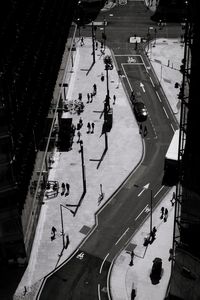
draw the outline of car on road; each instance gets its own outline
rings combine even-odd
[[[146,107],[144,103],[140,101],[136,101],[135,103],[134,101],[134,105],[133,108],[135,116],[137,120],[137,121],[141,122],[146,120],[148,115],[148,112]]]

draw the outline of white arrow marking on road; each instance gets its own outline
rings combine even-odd
[[[149,188],[149,182],[148,184],[144,185],[141,192],[138,194],[138,197],[140,197],[143,192]]]
[[[145,92],[144,85],[141,81],[140,84],[140,86],[142,89],[145,94]]]

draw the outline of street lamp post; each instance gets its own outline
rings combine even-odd
[[[150,189],[150,234],[152,231],[152,207],[153,193],[152,189]]]
[[[157,33],[157,29],[155,27],[154,31],[155,37],[154,48],[156,44]]]
[[[104,51],[105,53],[106,41],[106,34],[105,30],[106,22],[105,16],[104,15],[103,28],[103,33],[104,47]]]
[[[94,28],[94,24],[92,20],[92,45],[93,51],[92,49],[93,61],[93,65],[95,62],[95,37]]]
[[[65,236],[64,229],[63,216],[62,207],[66,209],[67,209],[64,205],[60,204],[60,208],[61,222],[61,231],[63,246],[63,250],[64,248],[66,249],[69,243],[69,238],[67,234],[66,238],[66,244],[65,241]]]
[[[104,61],[106,73],[107,90],[106,101],[107,99],[107,105],[109,105],[109,101],[110,97],[109,92],[109,84],[108,71],[113,69],[113,66],[111,56],[107,55],[104,57]]]

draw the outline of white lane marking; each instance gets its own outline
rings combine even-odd
[[[139,218],[142,213],[147,210],[148,206],[148,203],[145,207],[139,214],[135,219],[135,221]]]
[[[175,129],[172,124],[170,124],[172,128],[172,129],[175,133]]]
[[[145,94],[145,91],[144,84],[141,82],[140,81],[140,86],[142,89]]]
[[[143,63],[147,73],[149,73],[149,72],[144,61],[142,56],[140,54],[140,57]]]
[[[164,187],[165,186],[161,186],[161,188],[156,192],[158,193],[154,194],[153,198],[155,198],[160,192]]]
[[[132,91],[132,87],[130,83],[125,70],[123,66],[125,64],[122,63],[121,65],[124,73],[129,86]]]
[[[100,292],[100,284],[98,282],[98,299],[101,299]]]
[[[162,102],[162,101],[157,91],[156,92],[157,96],[160,102]]]
[[[169,119],[169,117],[163,105],[163,109],[168,119]]]
[[[143,65],[143,63],[135,62],[126,62],[128,63],[123,63],[123,65]]]
[[[155,86],[151,77],[150,76],[150,80],[153,86],[154,88]]]
[[[130,228],[127,228],[125,231],[117,241],[115,244],[116,246],[119,242],[128,231]]]
[[[133,56],[133,57],[137,56],[141,57],[141,55],[137,55],[125,54],[119,55],[121,54],[116,54],[113,56],[131,56],[129,57]]]
[[[106,260],[109,255],[109,252],[105,257],[101,265],[99,272],[101,274],[102,269],[104,264]]]

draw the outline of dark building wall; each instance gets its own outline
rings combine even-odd
[[[42,130],[51,100],[67,38],[77,0],[52,0],[54,1],[42,0],[38,1],[33,0],[25,1],[8,0],[6,3],[1,4],[0,15],[0,41],[1,45],[0,52],[0,144],[0,250],[4,257],[14,255],[13,251],[17,252],[20,247],[13,247],[13,244],[23,243],[23,236],[21,228],[21,221],[20,216],[23,206],[36,155],[35,150],[35,143],[39,145],[43,134]],[[17,225],[14,231],[13,219]]]
[[[190,2],[189,16],[193,29],[192,35],[191,60],[191,73],[190,78],[189,101],[189,107],[187,122],[186,144],[185,147],[183,163],[183,196],[181,208],[181,242],[186,245],[189,251],[195,256],[200,257],[200,250],[197,246],[196,239],[200,232],[200,185],[199,174],[200,166],[199,143],[199,115],[200,107],[199,84],[198,82],[200,66],[200,58],[199,54],[200,50],[200,35],[199,37],[200,27],[199,17],[200,1],[194,0]]]
[[[194,7],[192,11],[192,19],[194,20],[193,41],[193,45],[191,49],[192,56],[191,67],[191,77],[189,103],[189,107],[187,127],[187,140],[185,149],[184,172],[184,185],[198,193],[200,195],[199,173],[200,167],[199,142],[199,133],[198,135],[199,127],[200,95],[198,77],[199,79],[200,65],[200,34],[199,36],[200,28],[199,16],[200,2],[198,1],[193,1]]]

